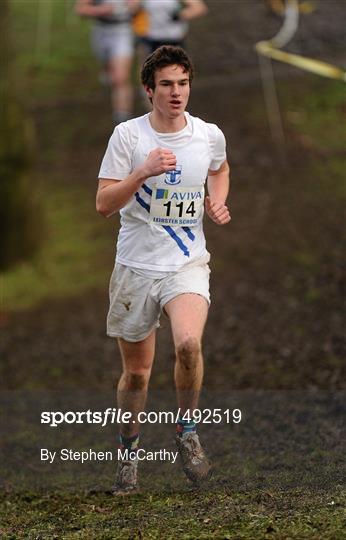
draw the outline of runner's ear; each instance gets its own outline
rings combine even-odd
[[[153,97],[153,93],[154,93],[153,89],[148,86],[144,86],[144,88],[149,98],[152,98]]]

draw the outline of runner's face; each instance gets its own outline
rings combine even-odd
[[[147,89],[148,96],[152,98],[153,109],[160,113],[164,117],[173,119],[183,115],[185,109],[189,98],[190,90],[189,76],[187,72],[186,73],[180,65],[171,65],[156,71],[155,76],[155,89]]]

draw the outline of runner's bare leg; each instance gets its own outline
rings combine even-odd
[[[122,358],[123,367],[123,371],[118,384],[117,393],[117,404],[119,409],[123,412],[127,411],[132,413],[132,417],[130,422],[121,424],[120,431],[123,436],[128,438],[136,435],[139,431],[139,424],[137,420],[137,416],[139,412],[144,410],[147,396],[148,385],[150,377],[154,356],[156,331],[154,330],[147,338],[139,342],[129,342],[119,338],[118,342]],[[135,424],[131,421],[135,419]]]
[[[131,80],[131,73],[132,57],[126,57],[122,58],[114,58],[109,61],[109,74],[111,83],[112,97],[111,95],[113,111],[118,112],[125,112],[131,114],[133,107],[133,90]]]
[[[165,310],[169,317],[171,322],[172,331],[176,354],[175,373],[175,380],[178,404],[181,410],[181,414],[184,414],[188,409],[192,410],[198,407],[198,401],[203,378],[203,359],[201,345],[202,336],[207,317],[208,309],[208,304],[205,298],[196,294],[187,293],[177,296],[165,305]]]

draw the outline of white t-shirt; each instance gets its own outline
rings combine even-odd
[[[188,30],[188,23],[185,21],[172,19],[172,15],[180,8],[181,3],[177,0],[144,0],[143,5],[148,15],[149,21],[149,27],[146,36],[151,39],[161,41],[180,41],[184,39]]]
[[[99,178],[119,180],[123,180],[137,167],[142,164],[148,154],[157,147],[169,148],[177,156],[177,169],[146,180],[126,205],[120,210],[121,220],[121,228],[118,236],[116,261],[153,277],[155,273],[178,271],[186,265],[209,259],[202,226],[203,212],[204,186],[209,170],[218,170],[226,158],[225,141],[224,135],[217,126],[185,113],[187,124],[183,130],[175,133],[157,133],[151,126],[148,114],[121,124],[116,127],[110,139],[99,173]]]

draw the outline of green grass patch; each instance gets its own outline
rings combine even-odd
[[[314,142],[318,144],[322,151],[344,151],[346,141],[344,124],[341,120],[346,110],[345,86],[342,82],[309,77],[306,85],[302,85],[300,80],[287,85],[282,83],[278,85],[280,97],[284,111],[284,117],[289,127],[295,131],[303,137],[302,141],[314,148]]]
[[[47,494],[42,496],[26,493],[9,496],[2,506],[2,538],[53,538],[76,539],[80,538],[105,539],[181,539],[190,540],[200,538],[207,539],[214,538],[226,540],[245,539],[316,539],[332,540],[344,538],[344,515],[341,495],[334,496],[303,490],[273,493],[258,491],[254,493],[236,493],[222,488],[208,493],[196,490],[173,494],[141,494],[118,499],[102,494],[89,495],[67,494]]]
[[[61,98],[66,94],[65,79],[74,75],[77,79],[82,75],[89,75],[91,80],[95,80],[95,88],[97,84],[97,63],[90,51],[90,21],[81,18],[74,13],[74,1],[68,0],[11,0],[11,28],[12,42],[16,55],[16,64],[18,83],[22,88],[30,88],[26,98],[34,103],[43,99]],[[71,85],[65,97],[82,97],[91,91],[90,85]]]
[[[35,182],[43,183],[42,170],[49,172],[44,178],[44,186],[41,192],[45,221],[44,240],[39,253],[34,259],[19,264],[0,275],[1,283],[1,305],[4,310],[18,310],[31,308],[44,300],[79,294],[90,287],[105,286],[114,256],[112,230],[116,228],[114,220],[108,226],[95,212],[95,192],[78,179],[87,173],[81,162],[79,171],[71,176],[69,160],[82,160],[77,156],[78,151],[84,152],[81,137],[84,132],[86,145],[94,143],[91,135],[87,138],[84,119],[80,113],[70,114],[70,109],[64,110],[63,103],[74,98],[77,103],[97,88],[97,65],[90,51],[89,37],[90,23],[86,20],[81,20],[73,11],[74,2],[67,0],[12,0],[10,4],[12,41],[15,52],[15,62],[18,90],[21,100],[35,107],[41,107],[44,101],[45,109],[41,111],[37,130],[37,168]],[[78,81],[82,72],[83,84]],[[107,138],[106,132],[104,138],[104,146]]]
[[[343,118],[346,110],[345,86],[342,82],[305,74],[304,79],[300,78],[287,80],[276,80],[275,85],[283,123],[283,127],[287,144],[292,141],[292,137],[301,144],[303,151],[310,150],[316,150],[325,157],[333,152],[344,152],[346,140]],[[249,117],[253,123],[253,129],[264,130],[268,133],[268,118],[265,104],[263,98],[254,101],[249,104]]]
[[[81,294],[85,290],[91,287],[103,287],[107,281],[111,266],[111,261],[114,255],[112,247],[112,228],[115,236],[115,221],[109,222],[105,228],[105,221],[97,217],[94,205],[94,199],[87,190],[77,186],[68,188],[55,186],[54,190],[47,190],[44,194],[47,229],[44,234],[45,240],[39,255],[32,261],[20,264],[10,271],[1,274],[2,288],[2,305],[5,310],[14,310],[30,308],[46,298],[57,299],[65,296]]]

